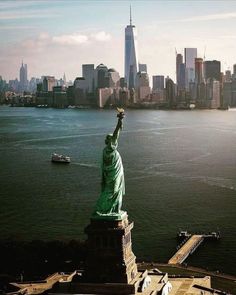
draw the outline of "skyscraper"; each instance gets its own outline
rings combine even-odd
[[[130,9],[130,23],[125,29],[125,79],[127,83],[129,88],[134,88],[135,86],[135,80],[138,70],[137,46],[137,35],[135,27],[132,23],[131,6]]]
[[[151,91],[149,84],[149,77],[147,73],[145,72],[138,72],[136,76],[136,81],[135,85],[136,89],[137,99],[140,101],[148,100],[150,99],[150,95]]]
[[[180,83],[180,66],[183,62],[183,58],[182,54],[177,54],[176,57],[176,82],[178,86]]]
[[[27,90],[27,86],[28,82],[27,77],[27,64],[23,64],[23,60],[22,63],[20,70],[20,91],[24,91]]]
[[[139,72],[146,72],[147,74],[147,64],[143,64],[139,63]]]
[[[230,70],[226,70],[225,73],[224,78],[224,82],[231,82],[232,77],[231,72]]]
[[[221,62],[216,60],[212,60],[214,61],[205,61],[204,65],[205,71],[205,78],[206,80],[210,78],[219,81],[221,80]]]
[[[43,91],[48,92],[53,91],[53,87],[56,86],[56,81],[54,76],[44,76],[43,79]]]
[[[186,89],[189,89],[189,84],[190,82],[194,82],[195,78],[195,58],[197,58],[197,48],[185,48],[184,53],[185,51],[185,75],[186,85]]]
[[[64,85],[66,85],[66,76],[64,72],[63,79]]]
[[[114,69],[112,68],[108,70],[108,87],[112,88],[116,88],[120,86],[120,77],[119,73]]]
[[[156,75],[152,77],[153,79],[153,91],[158,90],[164,90],[164,76],[162,75]]]
[[[94,91],[94,64],[83,64],[82,67],[82,76],[85,78],[86,82],[87,93],[88,92],[90,93]]]
[[[233,69],[232,80],[234,80],[235,82],[236,78],[236,64],[233,65]]]
[[[203,81],[203,59],[201,58],[195,58],[195,83],[198,84],[202,83]]]
[[[100,64],[96,67],[95,72],[95,87],[98,88],[105,88],[109,86],[108,72],[108,68],[103,64]]]
[[[233,74],[236,75],[236,64],[234,64],[233,67]]]

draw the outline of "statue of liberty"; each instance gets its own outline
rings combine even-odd
[[[118,108],[118,115],[117,113],[118,120],[117,125],[113,133],[106,136],[105,142],[106,146],[103,150],[102,167],[102,175],[101,192],[98,200],[96,204],[95,213],[94,211],[93,217],[100,217],[121,218],[121,215],[125,212],[121,211],[122,201],[123,196],[125,193],[125,186],[123,166],[121,157],[118,151],[117,152],[119,134],[122,127],[122,120],[124,117],[124,110]]]

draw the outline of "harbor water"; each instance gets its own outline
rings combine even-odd
[[[179,229],[197,232],[221,231],[221,241],[205,241],[187,261],[188,264],[205,268],[211,270],[235,274],[236,244],[236,112],[210,110],[178,111],[138,110],[127,110],[123,129],[120,136],[119,151],[122,157],[125,172],[126,194],[123,199],[123,209],[127,210],[130,220],[134,221],[134,228],[132,232],[133,249],[136,256],[141,260],[167,262],[175,252],[177,244],[176,235]],[[105,136],[113,131],[116,124],[116,114],[114,110],[49,109],[31,108],[19,108],[0,106],[0,113],[0,226],[1,230],[0,239],[10,238],[20,240],[58,240],[85,239],[83,229],[87,225],[100,191],[101,175],[100,165]],[[52,152],[64,154],[71,157],[71,163],[66,165],[50,163]]]

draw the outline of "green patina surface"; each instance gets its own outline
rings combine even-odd
[[[113,134],[107,135],[105,141],[106,146],[103,151],[102,164],[102,179],[101,192],[96,205],[92,218],[114,220],[119,220],[123,219],[126,213],[123,211],[121,211],[122,201],[123,196],[125,193],[125,186],[124,173],[122,161],[121,157],[118,151],[117,152],[119,134],[122,127],[122,117],[118,117],[118,122],[115,130]]]

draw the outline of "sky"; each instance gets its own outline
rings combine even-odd
[[[185,47],[196,47],[198,51],[198,56],[210,60],[216,59],[221,61],[222,71],[232,69],[233,64],[236,64],[236,0],[210,0],[206,1],[194,0],[151,1],[147,0],[113,1],[109,0],[88,0],[84,1],[76,0],[22,0],[8,1],[0,0],[0,75],[6,80],[19,78],[19,71],[22,61],[28,65],[28,77],[40,77],[44,75],[52,75],[59,79],[65,72],[67,80],[73,80],[82,75],[82,64],[92,63],[96,66],[101,63],[105,64],[108,68],[115,68],[123,77],[124,73],[124,31],[129,22],[129,7],[132,6],[132,19],[138,33],[138,59],[140,63],[146,63],[149,76],[156,75],[168,75],[175,81],[175,49],[179,53],[183,53]]]

